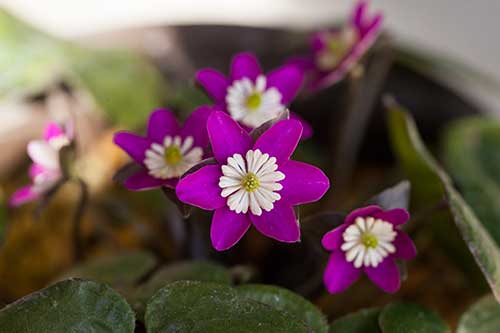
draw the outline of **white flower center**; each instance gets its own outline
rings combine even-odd
[[[349,26],[337,32],[327,32],[321,37],[325,44],[325,48],[317,54],[316,61],[318,67],[325,71],[334,69],[338,64],[346,55],[356,42],[358,39],[358,33],[354,28]]]
[[[276,117],[284,110],[285,106],[281,104],[281,94],[277,89],[273,87],[266,89],[266,77],[263,75],[259,75],[256,80],[255,85],[250,79],[246,77],[236,81],[228,88],[228,92],[226,96],[226,100],[228,111],[235,120],[240,121],[247,126],[255,128],[263,123]]]
[[[149,149],[145,153],[146,159],[145,157],[144,163],[148,169],[150,175],[156,178],[165,179],[180,177],[186,171],[202,159],[203,151],[200,147],[193,147],[194,138],[191,135],[183,139],[179,136],[172,137],[170,136],[166,136],[163,141],[163,145],[154,142]]]
[[[396,237],[396,233],[391,223],[371,217],[357,217],[354,224],[350,225],[343,234],[343,238],[344,242],[341,247],[341,250],[345,251],[346,260],[353,263],[356,268],[360,268],[361,266],[370,267],[368,266],[377,267],[390,253],[394,253],[396,249],[392,243]]]
[[[240,154],[235,154],[227,159],[227,164],[222,166],[222,175],[219,180],[219,187],[222,189],[221,196],[227,199],[227,204],[229,208],[237,213],[247,213],[249,208],[252,214],[260,216],[263,210],[270,211],[274,208],[273,203],[281,199],[281,196],[275,192],[283,188],[281,184],[277,183],[285,178],[284,174],[277,170],[276,158],[262,153],[259,149],[247,151],[245,160]]]

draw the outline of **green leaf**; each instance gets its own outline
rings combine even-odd
[[[495,333],[500,332],[500,305],[492,295],[488,295],[479,300],[479,301],[470,307],[462,316],[458,325],[457,333]]]
[[[350,314],[335,320],[330,327],[330,333],[368,333],[366,332],[375,333],[380,333],[382,332],[379,327],[378,318],[381,311],[379,308],[373,308],[369,309],[363,309],[355,313]]]
[[[419,305],[405,302],[396,302],[388,305],[382,309],[379,318],[379,323],[382,333],[444,333],[451,332],[447,324],[436,314],[434,312]]]
[[[186,281],[179,281],[168,285],[157,292],[148,304],[146,312],[146,327],[148,332],[153,333],[183,332],[196,333],[266,333],[270,332],[277,333],[296,333],[310,332],[300,320],[265,304],[251,300],[240,295],[237,290],[225,285],[204,282]]]
[[[304,298],[286,289],[274,286],[262,285],[257,285],[247,284],[237,288],[238,293],[248,298],[268,305],[280,310],[288,313],[294,317],[303,321],[308,327],[311,332],[320,333],[324,333],[328,332],[328,325],[324,314],[314,305]]]
[[[416,179],[413,183],[415,188],[429,187],[434,189],[428,194],[435,199],[441,197],[443,192],[446,196],[454,221],[474,258],[487,280],[496,298],[500,301],[500,249],[469,206],[454,187],[450,178],[430,154],[421,139],[413,119],[397,105],[393,105],[388,112],[388,119],[390,132],[395,151],[408,173],[414,173],[409,179]]]
[[[222,266],[213,263],[201,261],[187,261],[185,262],[180,262],[169,265],[161,269],[155,274],[148,281],[137,288],[131,295],[131,303],[139,318],[143,318],[147,302],[159,289],[172,282],[182,280],[186,280],[210,282],[214,282],[224,284],[231,284],[231,277],[229,271]]]
[[[150,253],[143,251],[136,251],[114,255],[99,257],[84,262],[63,275],[63,279],[71,277],[88,279],[103,283],[109,284],[115,288],[131,286],[135,283],[155,266],[156,262],[155,258]]]
[[[71,279],[60,282],[40,291],[27,296],[7,306],[0,311],[0,332],[33,333],[40,333],[44,332],[57,333],[79,332],[108,333],[114,332],[119,333],[134,332],[135,322],[133,311],[123,298],[109,287],[105,285],[90,281]]]
[[[368,200],[368,204],[377,205],[381,207],[385,210],[388,210],[396,208],[400,208],[409,209],[410,193],[411,186],[409,181],[405,180],[406,181],[402,181],[394,186],[387,189]]]
[[[446,132],[444,139],[445,156],[446,164],[450,172],[459,185],[466,201],[473,209],[479,219],[499,246],[500,244],[500,228],[498,224],[500,217],[500,206],[497,201],[500,196],[500,149],[500,124],[495,120],[482,117],[474,117],[460,120],[453,123]]]

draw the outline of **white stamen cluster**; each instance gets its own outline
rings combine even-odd
[[[167,135],[164,139],[163,144],[153,143],[149,149],[145,153],[146,159],[145,157],[144,163],[148,169],[150,175],[156,178],[165,179],[179,177],[186,171],[202,159],[203,151],[200,147],[193,147],[194,140],[192,136],[189,136],[183,139],[179,136],[172,137]]]
[[[230,210],[240,213],[247,213],[250,208],[252,214],[259,216],[262,214],[262,210],[271,211],[274,207],[273,203],[281,199],[281,195],[275,192],[284,188],[277,182],[284,179],[285,175],[281,172],[277,171],[278,167],[275,157],[270,157],[268,153],[263,154],[259,149],[255,150],[249,150],[246,154],[245,158],[239,154],[235,154],[227,159],[227,164],[222,166],[222,175],[219,180],[219,187],[222,189],[221,196],[227,199],[227,204]]]
[[[266,77],[263,75],[259,75],[254,84],[249,78],[245,77],[232,83],[228,90],[226,97],[227,108],[232,117],[236,120],[250,127],[258,127],[263,123],[276,117],[286,108],[281,103],[282,96],[278,90],[273,87],[266,89]]]
[[[394,253],[396,249],[393,243],[396,233],[391,223],[371,217],[357,217],[354,223],[347,228],[343,234],[344,242],[340,248],[345,252],[346,260],[353,263],[356,268],[365,267],[377,267],[390,253]]]

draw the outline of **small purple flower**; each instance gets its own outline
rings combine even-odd
[[[416,255],[416,249],[412,241],[404,232],[399,229],[399,225],[406,223],[409,218],[408,211],[400,208],[384,211],[379,206],[369,206],[352,211],[346,218],[344,224],[325,234],[322,240],[322,244],[325,249],[333,251],[326,268],[324,275],[324,283],[330,293],[338,293],[347,289],[360,275],[363,270],[373,283],[386,292],[394,294],[400,287],[400,275],[395,260],[399,259],[412,260]]]
[[[55,123],[48,123],[45,129],[43,140],[38,140],[30,141],[27,147],[28,154],[33,162],[29,170],[29,175],[33,184],[18,189],[11,197],[10,202],[10,206],[18,206],[28,202],[34,201],[38,199],[50,190],[62,177],[62,172],[59,157],[59,151],[62,147],[67,146],[71,143],[71,138],[60,126]]]
[[[228,112],[231,116],[245,127],[252,129],[257,127],[269,120],[276,118],[296,96],[303,83],[303,73],[296,65],[290,64],[284,65],[264,75],[256,57],[250,53],[238,53],[232,60],[229,78],[216,70],[208,68],[199,70],[196,74],[196,80],[213,100],[219,106]],[[299,115],[292,113],[290,118],[299,120],[302,124],[304,129],[303,138],[312,136],[312,128]]]
[[[311,43],[312,56],[304,59],[296,59],[290,63],[298,65],[309,73],[308,90],[315,91],[329,86],[340,80],[357,64],[359,60],[373,44],[381,31],[383,16],[380,12],[371,17],[367,16],[367,1],[359,1],[355,7],[348,22],[341,28],[331,29],[318,32],[313,35]]]
[[[293,206],[319,200],[329,188],[329,180],[321,170],[311,165],[289,159],[298,144],[302,131],[302,125],[296,120],[281,120],[268,129],[254,143],[246,130],[224,112],[216,111],[209,116],[207,123],[208,133],[216,163],[204,166],[198,170],[181,178],[176,189],[178,198],[184,202],[208,210],[215,210],[211,226],[211,238],[214,248],[219,251],[228,249],[237,243],[252,224],[263,234],[282,242],[297,242],[300,238],[300,230]]]
[[[163,186],[174,188],[182,174],[205,157],[203,152],[208,145],[208,138],[206,128],[206,121],[213,108],[206,106],[201,106],[192,112],[181,129],[173,112],[167,109],[160,109],[152,112],[149,118],[146,137],[123,131],[115,134],[114,139],[115,144],[121,147],[136,162],[142,168],[125,180],[124,184],[127,189],[137,191],[158,188]]]

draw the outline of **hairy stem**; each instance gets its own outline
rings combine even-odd
[[[83,251],[84,247],[82,233],[82,226],[83,218],[88,202],[88,187],[86,183],[81,179],[77,179],[80,191],[80,196],[73,217],[73,227],[72,231],[73,247],[73,253],[75,261],[79,261],[83,259]]]

